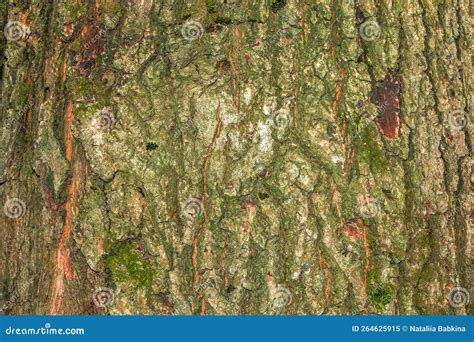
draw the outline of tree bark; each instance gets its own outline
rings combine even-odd
[[[472,159],[472,5],[464,0],[323,1],[301,0],[231,1],[227,0],[55,1],[24,0],[0,4],[3,32],[0,42],[1,81],[0,218],[0,282],[3,314],[145,314],[214,315],[473,314],[473,308],[467,296],[473,293],[472,252],[472,194],[474,178]]]

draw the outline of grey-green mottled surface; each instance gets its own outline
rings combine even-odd
[[[470,301],[457,308],[448,302],[452,288],[462,287],[472,294],[472,88],[472,9],[466,1],[386,1],[282,1],[157,1],[22,1],[0,5],[1,26],[16,20],[31,30],[16,42],[0,37],[0,56],[6,57],[1,68],[0,205],[15,197],[25,203],[19,218],[0,215],[0,268],[3,311],[8,314],[258,314],[282,315],[323,314],[473,314]],[[393,79],[400,88],[387,103],[380,94],[381,86]],[[97,291],[105,289],[108,296],[98,307]],[[389,111],[393,118],[386,130],[382,122]],[[360,29],[370,22],[369,32]]]

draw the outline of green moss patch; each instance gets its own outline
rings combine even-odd
[[[112,273],[115,282],[123,282],[129,284],[134,288],[147,288],[151,286],[153,277],[152,269],[149,264],[137,252],[134,244],[128,244],[121,247],[120,248],[115,255],[111,256],[107,261],[108,267]]]
[[[359,162],[367,164],[374,173],[379,173],[387,170],[388,166],[388,162],[382,153],[378,143],[376,135],[378,134],[376,130],[366,126],[360,134],[360,137],[357,145],[358,157]]]
[[[393,291],[389,284],[385,284],[380,280],[380,276],[374,271],[370,271],[368,275],[368,295],[370,303],[376,308],[380,310],[384,309],[386,305],[390,304],[393,298]]]

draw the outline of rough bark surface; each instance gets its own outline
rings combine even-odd
[[[457,307],[448,302],[453,288],[461,287],[474,296],[472,264],[472,193],[474,182],[472,155],[472,3],[464,0],[383,0],[379,1],[247,0],[129,0],[11,0],[0,4],[2,35],[0,39],[0,121],[2,129],[0,156],[0,303],[3,314],[161,314],[170,315],[327,314],[473,314],[470,300]],[[22,34],[13,40],[6,24],[16,22]]]

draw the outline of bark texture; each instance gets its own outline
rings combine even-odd
[[[473,314],[473,308],[465,293],[474,295],[472,260],[472,193],[474,182],[472,155],[472,3],[464,0],[264,0],[94,0],[12,0],[0,3],[0,17],[4,33],[0,39],[0,121],[2,129],[0,155],[0,302],[3,314],[224,314],[228,315],[441,314]],[[463,305],[450,305],[455,287],[465,288]]]

